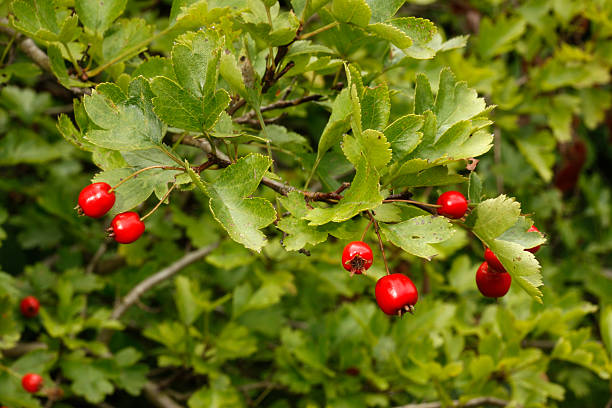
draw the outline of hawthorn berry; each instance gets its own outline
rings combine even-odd
[[[35,317],[39,313],[40,304],[37,298],[33,296],[24,297],[20,303],[20,309],[23,316],[29,318]]]
[[[31,373],[26,373],[22,378],[21,383],[24,390],[30,393],[35,393],[39,391],[42,387],[43,383],[43,378],[39,374]]]
[[[373,254],[369,245],[361,241],[354,241],[345,246],[342,255],[342,265],[346,270],[351,272],[351,276],[354,274],[360,274],[365,273],[366,270],[370,268],[373,262]]]
[[[97,182],[89,185],[82,189],[79,195],[77,208],[79,212],[93,218],[99,218],[103,216],[113,207],[116,198],[114,192],[110,191],[112,187],[108,184],[103,182]]]
[[[495,254],[488,248],[486,248],[484,254],[485,261],[487,262],[490,268],[494,269],[498,272],[507,272]]]
[[[437,213],[451,219],[458,219],[464,216],[466,212],[468,207],[468,203],[464,195],[457,191],[448,191],[439,196],[436,204],[442,206],[437,209]]]
[[[414,307],[418,300],[418,292],[416,287],[409,277],[399,273],[386,275],[378,280],[375,287],[375,295],[377,303],[383,312],[389,315],[398,315],[402,316],[405,312],[413,313]]]
[[[532,253],[535,253],[540,249],[541,245],[537,245],[537,246],[527,249],[526,250]],[[532,225],[527,231],[528,232],[539,232],[539,230],[534,226],[536,225]]]
[[[119,214],[114,217],[111,223],[111,229],[112,233],[109,235],[114,237],[115,241],[122,244],[127,244],[136,241],[143,233],[145,229],[145,225],[141,220],[139,215],[134,212],[125,212]]]
[[[489,265],[485,260],[479,267],[476,273],[476,283],[479,290],[484,296],[494,298],[503,297],[508,291],[511,285],[511,277],[509,273],[496,271],[494,268],[489,267]]]

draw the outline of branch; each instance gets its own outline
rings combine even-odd
[[[11,37],[16,35],[16,42],[21,50],[31,59],[44,70],[49,72],[51,71],[49,58],[44,51],[41,50],[32,39],[23,36],[9,26],[9,22],[7,18],[0,18],[0,32],[1,32]]]
[[[464,408],[470,408],[482,406],[486,405],[490,405],[500,407],[505,407],[511,403],[505,400],[493,397],[479,397],[469,400],[463,404],[458,400],[454,400],[449,407]],[[430,402],[428,403],[414,404],[410,404],[401,406],[397,406],[393,408],[442,408],[446,406],[441,402]],[[521,405],[517,405],[517,408],[521,408]]]
[[[180,140],[182,144],[193,146],[199,148],[209,154],[209,158],[212,158],[217,161],[216,163],[223,167],[230,166],[231,162],[228,156],[218,150],[215,155],[212,152],[211,145],[207,140],[195,138],[191,136],[184,136],[181,140],[181,135],[173,135],[173,143]],[[287,195],[291,191],[295,190],[295,188],[284,183],[264,177],[263,178],[261,183],[283,195]]]
[[[184,256],[170,265],[144,280],[134,287],[120,302],[114,309],[110,318],[115,320],[120,318],[128,308],[132,306],[146,292],[158,284],[170,278],[184,268],[212,252],[220,244],[216,243],[189,253]]]
[[[291,100],[281,100],[265,106],[261,107],[261,112],[264,112],[277,109],[283,109],[289,107],[295,106],[312,101],[317,101],[323,98],[323,95],[318,94],[314,94]],[[233,120],[237,123],[247,123],[256,116],[256,111],[251,111],[246,114]]]
[[[52,72],[49,58],[45,52],[41,50],[33,40],[27,37],[22,35],[15,30],[10,28],[8,18],[0,18],[0,33],[3,33],[11,37],[15,36],[17,45],[21,50],[24,53],[34,62],[44,70],[48,72]],[[83,88],[73,87],[69,89],[76,94],[81,94],[90,93],[89,88]]]
[[[174,400],[159,390],[158,386],[154,383],[150,382],[147,382],[143,389],[144,396],[151,402],[154,407],[161,408],[182,408],[181,405],[177,404]]]

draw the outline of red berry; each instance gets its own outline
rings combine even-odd
[[[484,296],[494,298],[503,297],[508,291],[511,285],[511,276],[506,272],[498,272],[489,267],[488,263],[486,261],[481,264],[476,273],[476,281],[478,289]]]
[[[39,391],[42,387],[43,383],[43,378],[38,374],[30,373],[26,373],[22,378],[21,383],[24,390],[30,393],[35,393]]]
[[[399,273],[389,274],[384,276],[377,281],[375,288],[376,301],[383,312],[389,315],[402,315],[407,311],[412,313],[417,302],[418,298],[418,291],[411,279],[404,275]]]
[[[458,219],[464,216],[466,211],[468,207],[468,203],[464,195],[457,191],[448,191],[439,196],[436,204],[442,206],[437,209],[438,214],[453,219]]]
[[[114,217],[111,223],[111,226],[114,238],[118,243],[127,244],[136,241],[143,233],[145,229],[145,225],[141,220],[139,215],[134,212],[126,212],[118,214]]]
[[[369,245],[361,241],[354,241],[345,246],[342,255],[342,265],[346,270],[351,272],[351,275],[365,273],[365,270],[369,269],[373,262],[373,254]]]
[[[526,249],[528,251],[532,253],[535,253],[540,249],[541,245],[539,245],[532,248]],[[527,231],[528,232],[539,232],[539,230],[534,226],[536,225],[532,225]]]
[[[103,216],[113,207],[116,198],[114,192],[108,192],[112,188],[109,184],[102,182],[97,182],[89,185],[82,189],[78,198],[78,208],[86,215],[93,218],[99,218]]]
[[[490,268],[494,269],[498,272],[507,272],[495,254],[488,248],[486,248],[484,253],[484,257]]]
[[[23,316],[29,318],[35,317],[39,313],[40,304],[37,298],[33,296],[28,296],[23,298],[20,304],[20,309]]]

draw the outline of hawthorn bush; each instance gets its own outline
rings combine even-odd
[[[7,407],[337,407],[610,407],[612,334],[611,128],[612,3],[604,0],[455,1],[349,0],[201,0],[0,0],[0,267],[0,404]],[[499,277],[510,289],[491,286]],[[78,217],[78,209],[99,218]]]

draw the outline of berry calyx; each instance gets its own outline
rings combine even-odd
[[[541,245],[537,245],[537,246],[527,249],[526,250],[532,253],[535,253],[540,249]],[[532,225],[527,231],[528,232],[538,232],[539,234],[539,230],[534,226],[536,225]]]
[[[468,207],[468,203],[464,195],[457,191],[448,191],[439,196],[436,204],[442,206],[437,209],[437,213],[451,219],[458,219],[464,216],[466,212]]]
[[[42,387],[43,383],[43,378],[39,374],[31,373],[26,373],[22,378],[21,383],[24,390],[30,393],[35,393],[39,391]]]
[[[114,217],[111,223],[110,234],[108,235],[114,237],[115,241],[122,244],[128,244],[137,240],[143,233],[145,229],[145,225],[141,220],[139,215],[134,212],[126,212],[118,214]]]
[[[33,296],[24,297],[20,303],[20,309],[23,316],[29,318],[35,317],[39,313],[40,304],[37,298]]]
[[[111,186],[104,182],[97,182],[89,185],[82,189],[79,195],[77,210],[81,213],[93,218],[99,218],[103,216],[113,207],[116,198],[115,193],[111,191]]]
[[[354,241],[345,246],[342,255],[342,265],[347,271],[351,272],[351,276],[354,274],[365,274],[365,271],[370,268],[373,262],[373,254],[369,245],[361,241]]]
[[[484,254],[485,261],[487,262],[490,268],[494,269],[498,272],[507,272],[495,254],[488,248],[486,248]]]
[[[494,269],[489,267],[489,265],[485,260],[479,267],[476,273],[476,283],[479,290],[484,296],[494,298],[504,297],[508,291],[511,285],[511,276],[506,272],[499,272]]]
[[[383,312],[389,315],[397,315],[401,316],[407,312],[413,313],[414,307],[418,300],[418,292],[416,287],[409,277],[399,273],[386,275],[378,280],[375,287],[375,295],[377,303]]]

